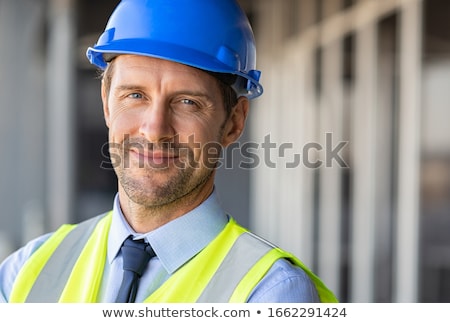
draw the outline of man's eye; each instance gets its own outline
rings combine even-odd
[[[180,99],[181,103],[188,105],[196,105],[196,102],[192,101],[194,100],[186,99],[181,99],[181,101]]]
[[[138,93],[132,93],[128,95],[129,98],[136,99],[140,99],[142,98],[142,94]]]

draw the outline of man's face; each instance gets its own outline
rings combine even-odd
[[[225,146],[236,140],[242,131],[247,111],[247,102],[239,109],[234,109],[230,115],[226,114],[220,90],[216,80],[210,75],[202,71],[181,64],[153,58],[133,55],[121,55],[114,59],[109,92],[102,85],[102,95],[106,123],[109,129],[110,155],[119,181],[119,185],[132,201],[146,207],[155,207],[168,205],[188,195],[195,190],[203,187],[212,189],[215,163],[220,154],[221,146]]]

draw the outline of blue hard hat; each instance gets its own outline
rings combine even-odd
[[[112,14],[103,33],[95,45],[87,49],[87,56],[91,63],[102,69],[106,68],[108,60],[119,54],[131,54],[149,56],[177,62],[211,72],[238,75],[236,82],[232,85],[239,96],[245,96],[251,99],[262,95],[263,89],[259,81],[261,72],[256,69],[256,50],[253,32],[246,15],[235,0],[122,0]]]

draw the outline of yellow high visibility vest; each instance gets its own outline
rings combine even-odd
[[[336,298],[320,279],[293,255],[274,246],[240,226],[232,218],[220,234],[206,247],[165,281],[158,289],[147,298],[145,302],[185,303],[204,302],[245,302],[253,289],[277,259],[285,258],[305,270],[316,286],[321,302],[337,302]],[[59,229],[29,258],[20,271],[14,283],[9,302],[59,302],[82,303],[97,302],[106,258],[107,240],[112,217],[112,211],[76,225],[64,225]]]

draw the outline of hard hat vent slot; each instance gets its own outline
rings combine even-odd
[[[225,46],[221,46],[216,56],[217,59],[221,62],[226,65],[231,69],[236,71],[240,71],[241,67],[239,56],[237,53]]]
[[[116,28],[112,27],[114,28],[112,28],[105,30],[99,38],[98,42],[96,43],[99,45],[107,44],[114,40],[115,30]]]

